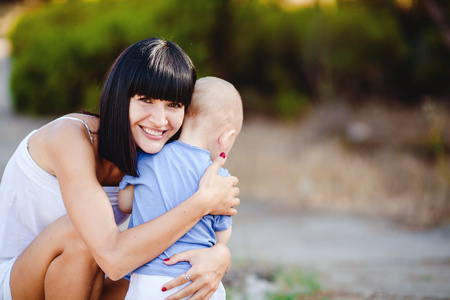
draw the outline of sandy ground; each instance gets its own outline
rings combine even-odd
[[[262,266],[296,266],[308,271],[317,273],[322,289],[332,291],[331,299],[450,299],[450,226],[418,231],[408,230],[387,219],[366,217],[348,214],[302,210],[283,205],[276,197],[260,202],[260,195],[252,192],[251,188],[246,191],[245,181],[241,184],[242,194],[242,202],[238,215],[234,218],[233,233],[229,246],[233,256],[233,267],[229,277],[254,270]],[[27,117],[14,114],[11,108],[11,99],[8,90],[8,79],[11,63],[8,57],[8,43],[4,40],[0,40],[0,174],[2,174],[7,161],[23,137],[32,130],[44,124],[49,119]],[[240,149],[247,147],[247,152],[251,152],[251,143],[242,143],[232,155],[238,158]],[[245,137],[254,127],[251,123],[245,123],[242,134]],[[260,130],[274,130],[269,121],[264,128],[260,123]],[[259,154],[261,159],[271,159],[269,155]],[[277,127],[279,136],[283,134],[282,128]],[[234,169],[236,164],[230,159],[230,164]],[[260,299],[259,296],[250,296],[249,299]]]

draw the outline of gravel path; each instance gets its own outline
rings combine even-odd
[[[233,233],[229,246],[235,262],[232,271],[239,270],[243,264],[252,266],[270,265],[297,266],[312,272],[317,272],[323,289],[333,291],[336,299],[450,299],[450,226],[422,231],[411,231],[397,226],[389,221],[342,214],[299,211],[261,203],[248,197],[243,196],[238,215],[234,218]],[[46,123],[48,119],[19,116],[12,112],[10,96],[8,90],[8,80],[11,62],[8,56],[8,43],[0,38],[0,174],[2,174],[7,161],[23,137],[32,130]]]
[[[319,274],[319,280],[323,288],[337,292],[348,292],[358,295],[355,299],[450,299],[450,226],[424,231],[412,231],[400,228],[395,224],[389,221],[344,214],[294,211],[243,199],[238,215],[234,220],[232,238],[229,245],[235,260],[248,262],[290,266],[297,265],[305,269]]]

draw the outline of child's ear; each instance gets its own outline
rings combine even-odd
[[[228,143],[228,142],[232,136],[236,134],[236,130],[233,129],[225,132],[221,135],[220,136],[218,140],[220,148],[220,149],[224,149]]]

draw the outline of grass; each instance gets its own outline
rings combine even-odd
[[[317,279],[317,274],[313,273],[308,273],[298,267],[293,270],[285,270],[281,267],[275,275],[275,283],[277,284],[278,290],[274,292],[270,293],[268,299],[273,300],[294,300],[306,297],[311,297],[318,293],[321,289],[320,285]]]
[[[321,290],[321,287],[318,278],[318,274],[307,271],[299,267],[290,267],[284,266],[274,267],[268,266],[260,262],[234,262],[233,265],[232,273],[225,277],[223,281],[227,292],[227,300],[251,300],[255,299],[262,300],[285,300],[308,299],[328,299],[325,292]]]

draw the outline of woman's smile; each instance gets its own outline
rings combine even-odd
[[[160,139],[165,132],[167,132],[168,131],[156,130],[141,126],[142,130],[149,135],[150,138],[156,138]]]

